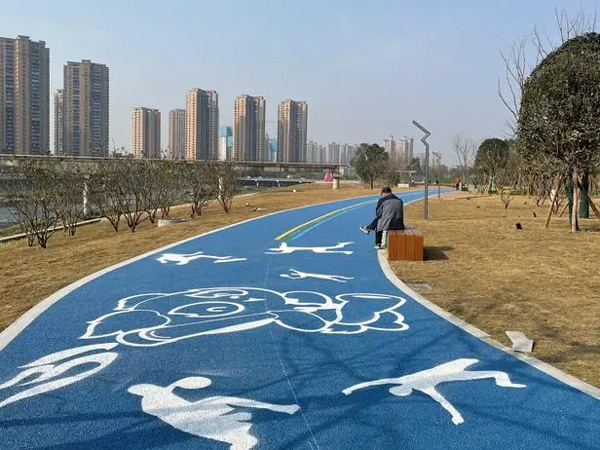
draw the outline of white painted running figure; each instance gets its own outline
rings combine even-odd
[[[289,246],[286,242],[282,242],[279,248],[270,248],[271,252],[265,252],[265,254],[289,254],[293,253],[297,251],[311,251],[318,254],[328,254],[335,253],[346,254],[348,255],[353,254],[353,251],[347,250],[337,250],[343,248],[353,243],[354,242],[345,242],[339,243],[334,246],[327,246],[305,247],[297,247]]]
[[[286,278],[294,280],[309,278],[321,279],[326,280],[343,283],[346,283],[347,280],[353,280],[355,277],[347,277],[339,275],[327,275],[323,274],[307,273],[303,272],[293,269],[289,269],[291,273],[289,274],[281,274],[280,277]]]
[[[497,386],[515,388],[525,388],[527,385],[511,383],[509,376],[505,372],[497,371],[469,371],[464,369],[480,361],[475,359],[461,358],[426,370],[396,378],[389,378],[366,382],[355,385],[342,391],[346,396],[358,390],[373,386],[392,384],[399,385],[388,389],[390,393],[397,396],[408,396],[415,390],[428,395],[450,413],[452,417],[452,422],[456,425],[462,424],[464,420],[461,414],[435,389],[438,384],[446,382],[476,380],[481,379],[494,378]]]
[[[21,372],[10,380],[0,384],[0,390],[18,391],[4,400],[0,399],[0,409],[9,404],[56,390],[81,381],[99,372],[108,366],[118,357],[118,353],[108,351],[119,345],[115,342],[83,346],[60,351],[45,356],[21,367]]]
[[[247,260],[247,258],[236,258],[229,256],[222,257],[209,255],[204,254],[204,252],[200,251],[194,253],[188,254],[166,253],[163,254],[156,260],[163,264],[168,263],[175,263],[179,266],[181,265],[185,265],[194,260],[199,259],[213,259],[215,264],[220,263],[238,262]]]
[[[197,436],[230,444],[230,450],[251,450],[258,441],[250,432],[251,426],[252,413],[237,408],[250,408],[265,409],[282,413],[293,414],[300,409],[298,405],[277,405],[236,397],[215,396],[192,402],[186,400],[173,392],[175,388],[190,389],[202,389],[208,387],[211,383],[210,379],[203,377],[188,377],[177,381],[166,387],[149,384],[140,384],[129,387],[128,391],[142,398],[141,405],[144,412],[158,418],[164,422],[181,431]]]

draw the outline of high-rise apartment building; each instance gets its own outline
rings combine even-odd
[[[307,142],[307,125],[308,105],[303,101],[288,100],[281,102],[278,106],[278,134],[277,139],[278,143],[277,160],[283,162],[306,162]]]
[[[197,160],[218,159],[219,145],[219,118],[218,95],[216,91],[212,90],[206,91],[199,89],[193,89],[188,92],[186,100],[185,127],[185,159]]]
[[[278,146],[278,138],[271,138],[267,132],[266,136],[265,141],[266,154],[267,153],[266,161],[271,162],[277,162]]]
[[[320,163],[321,161],[319,157],[319,149],[320,145],[316,142],[311,140],[312,141],[308,141],[307,146],[307,157],[306,161],[310,163]]]
[[[227,160],[231,159],[231,153],[233,145],[233,130],[231,126],[221,126],[219,136],[219,160]]]
[[[132,112],[130,129],[131,135],[131,151],[136,158],[140,158],[161,159],[161,115],[159,110],[143,107],[135,107]]]
[[[396,150],[398,159],[406,165],[410,164],[414,156],[413,151],[413,138],[404,137],[396,142]]]
[[[64,120],[63,151],[66,156],[107,156],[109,147],[109,70],[106,65],[93,63],[87,59],[80,62],[68,62],[64,67],[63,107]]]
[[[340,143],[333,142],[329,144],[328,143],[325,152],[325,157],[323,162],[328,163],[336,163],[336,164],[340,162]]]
[[[185,109],[174,109],[169,112],[169,159],[184,159],[185,155]]]
[[[353,159],[356,153],[356,146],[347,144],[341,144],[340,147],[340,156],[339,163],[343,165],[349,165],[351,160]]]
[[[233,142],[232,155],[232,159],[243,161],[267,161],[267,155],[265,137],[265,117],[266,101],[264,97],[255,97],[247,95],[243,95],[236,98],[234,108]]]
[[[63,103],[63,89],[58,89],[54,95],[54,155],[63,155],[63,140],[64,126]]]
[[[44,41],[35,42],[26,36],[19,36],[15,39],[0,37],[0,153],[10,154],[33,155],[47,154],[50,150],[49,145],[49,50],[45,45]]]
[[[384,139],[384,145],[383,145],[385,152],[387,152],[391,159],[393,153],[395,150],[396,142],[393,135],[390,135],[388,139]]]

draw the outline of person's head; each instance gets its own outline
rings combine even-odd
[[[384,186],[381,191],[381,195],[384,196],[392,193],[392,191],[390,187],[388,186]]]

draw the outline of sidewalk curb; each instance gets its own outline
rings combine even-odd
[[[487,344],[510,355],[560,381],[600,401],[600,389],[595,387],[544,362],[532,356],[524,355],[514,351],[491,338],[490,335],[446,311],[425,298],[410,288],[396,276],[391,267],[384,251],[378,251],[378,258],[380,266],[386,278],[400,290],[408,295],[418,303],[449,322]]]

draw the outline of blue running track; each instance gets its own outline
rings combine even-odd
[[[267,216],[180,243],[96,276],[60,297],[16,335],[18,323],[0,335],[0,409],[0,449],[72,450],[77,449],[315,449],[462,449],[578,449],[600,449],[600,401],[491,346],[439,316],[388,281],[379,264],[372,237],[363,235],[357,227],[373,218],[375,197],[319,205]],[[422,199],[422,191],[401,194],[405,202]]]

